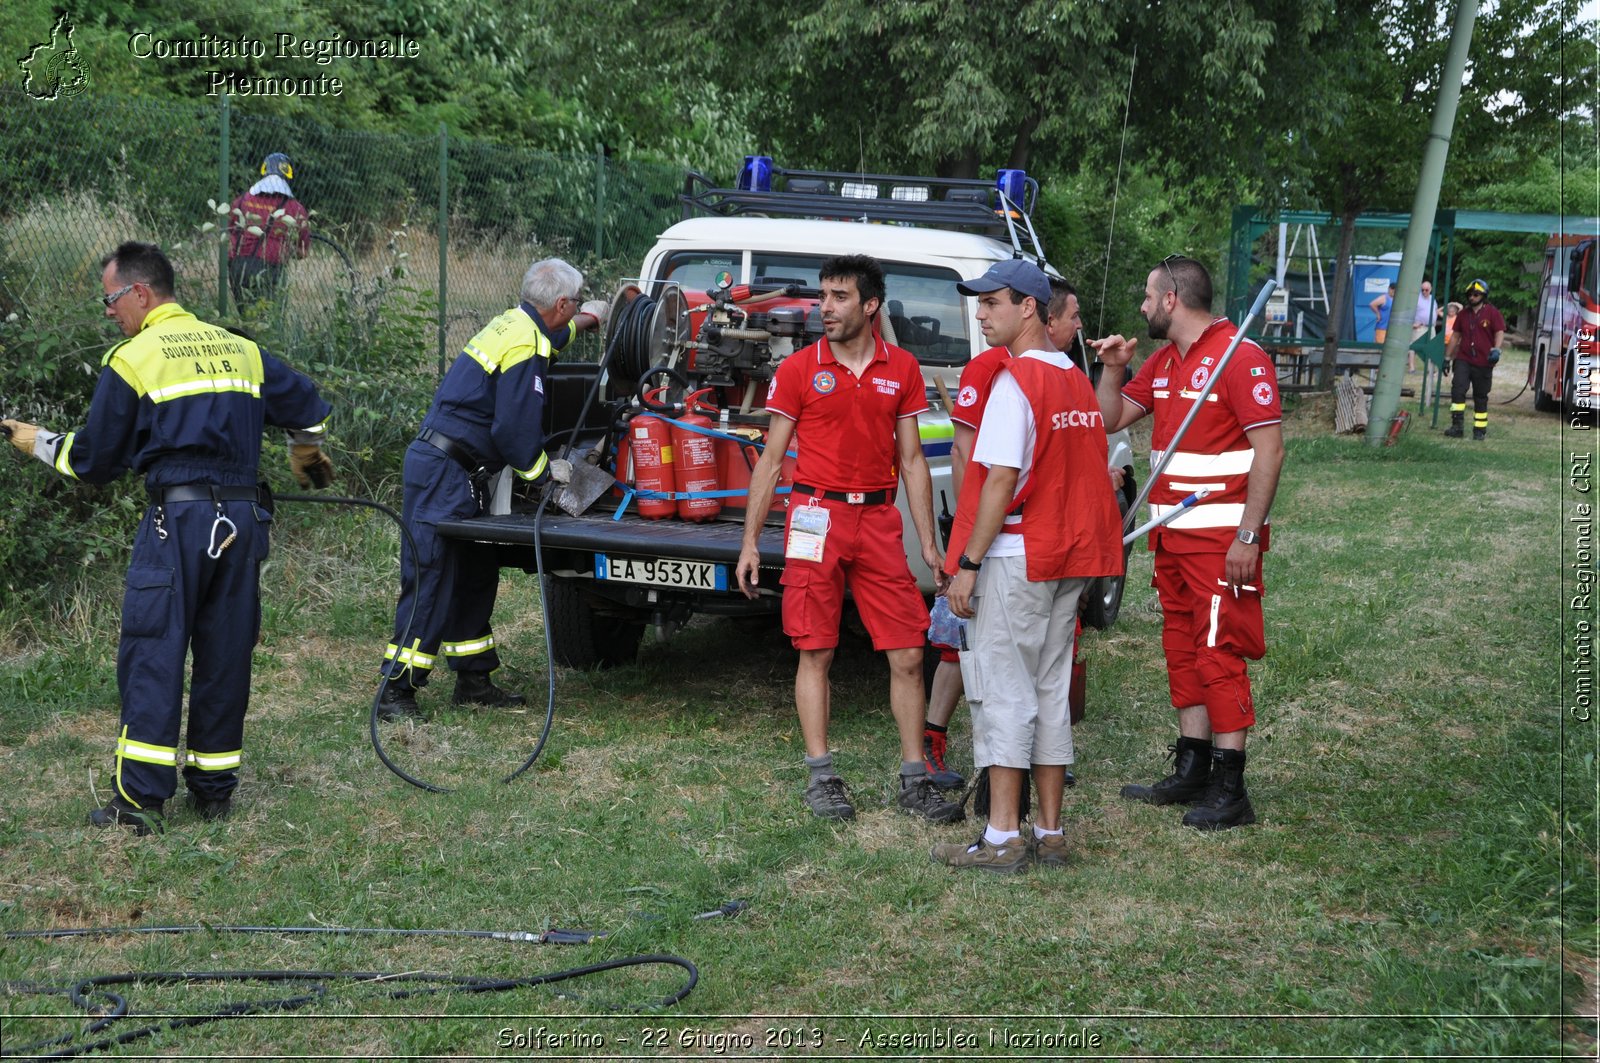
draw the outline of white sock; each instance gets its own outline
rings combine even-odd
[[[992,846],[1000,846],[1010,841],[1020,838],[1020,831],[1000,831],[991,824],[986,827],[984,834],[985,841]]]
[[[1063,833],[1063,829],[1049,830],[1044,829],[1035,824],[1033,828],[1036,838],[1042,838],[1050,836],[1061,836]]]

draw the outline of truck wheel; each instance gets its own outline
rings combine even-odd
[[[1112,627],[1117,620],[1126,583],[1126,571],[1133,544],[1123,546],[1124,575],[1115,577],[1102,577],[1092,580],[1084,590],[1085,604],[1082,611],[1082,620],[1086,626],[1105,631]],[[1126,473],[1123,490],[1119,494],[1119,511],[1124,519],[1136,494],[1132,469],[1125,469]]]
[[[644,620],[602,614],[596,611],[591,601],[575,580],[553,577],[547,583],[550,644],[555,661],[566,667],[587,671],[631,664],[635,661],[645,626]]]
[[[1548,393],[1548,386],[1545,378],[1548,371],[1548,363],[1545,352],[1543,348],[1536,353],[1531,367],[1534,408],[1541,412],[1556,412],[1560,410],[1561,404],[1559,399]]]

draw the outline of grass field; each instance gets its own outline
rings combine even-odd
[[[0,977],[56,987],[98,974],[186,971],[436,972],[505,980],[644,953],[677,953],[699,966],[699,985],[672,1008],[632,1010],[677,988],[681,970],[639,967],[554,986],[399,997],[394,984],[324,978],[306,1006],[158,1033],[108,1054],[202,1058],[776,1057],[1049,1058],[1594,1058],[1596,973],[1595,724],[1569,712],[1560,687],[1577,627],[1595,614],[1571,606],[1571,454],[1593,447],[1524,397],[1494,409],[1487,443],[1445,440],[1423,418],[1390,450],[1331,435],[1332,407],[1316,400],[1294,410],[1267,574],[1268,657],[1253,668],[1260,724],[1251,740],[1249,781],[1260,824],[1214,837],[1180,828],[1178,811],[1122,802],[1117,787],[1164,773],[1163,750],[1172,737],[1148,555],[1137,553],[1119,627],[1088,638],[1089,706],[1064,817],[1076,864],[1007,881],[932,865],[928,847],[978,828],[930,826],[893,809],[895,752],[882,659],[853,643],[835,663],[833,746],[862,814],[847,826],[814,821],[799,802],[804,773],[791,696],[794,655],[772,624],[703,620],[611,673],[557,675],[554,737],[532,772],[504,785],[537,736],[547,675],[533,580],[507,572],[497,617],[506,684],[533,694],[541,707],[499,715],[447,709],[448,680],[424,692],[431,723],[383,728],[387,749],[405,768],[459,790],[430,796],[385,772],[368,745],[366,713],[396,585],[395,534],[380,518],[285,506],[264,585],[266,612],[237,813],[227,824],[202,823],[178,806],[166,836],[143,839],[82,826],[84,812],[107,792],[114,725],[115,571],[47,618],[7,617],[0,685],[4,929],[182,924],[541,931],[552,926],[610,931],[604,939],[572,946],[450,937],[200,933],[6,941]],[[175,1015],[300,996],[305,986],[147,982],[114,987],[137,1013],[87,1042]],[[10,993],[2,1001],[7,1049],[78,1029],[82,1017],[65,996]],[[735,898],[750,904],[736,919],[691,918]],[[965,712],[953,729],[956,766],[969,766]],[[1495,401],[1511,397],[1521,369],[1507,365]]]

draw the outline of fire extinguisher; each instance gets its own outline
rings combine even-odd
[[[665,495],[675,491],[673,432],[665,420],[650,410],[663,408],[656,404],[668,388],[662,387],[644,394],[645,409],[636,412],[628,423],[628,444],[631,482],[636,489]],[[638,498],[637,509],[640,516],[649,519],[662,519],[677,514],[677,503],[671,498]]]
[[[685,400],[685,412],[677,419],[680,424],[672,426],[673,474],[680,497],[677,502],[677,515],[684,520],[697,522],[715,519],[722,509],[722,499],[718,497],[681,497],[720,490],[718,472],[716,439],[692,429],[711,429],[714,421],[700,410],[706,407],[706,397],[714,392],[709,388],[691,393]]]

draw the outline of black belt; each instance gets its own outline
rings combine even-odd
[[[147,496],[151,505],[161,505],[199,501],[223,502],[228,501],[250,501],[259,503],[263,501],[260,487],[256,485],[239,485],[231,486],[192,484],[163,487],[147,487]]]
[[[421,441],[430,445],[445,454],[470,473],[475,474],[482,471],[482,462],[464,445],[433,429],[423,429],[416,438]]]
[[[792,487],[793,494],[856,505],[876,505],[894,502],[896,495],[895,488],[864,492],[844,492],[820,490],[808,485],[796,483]]]

